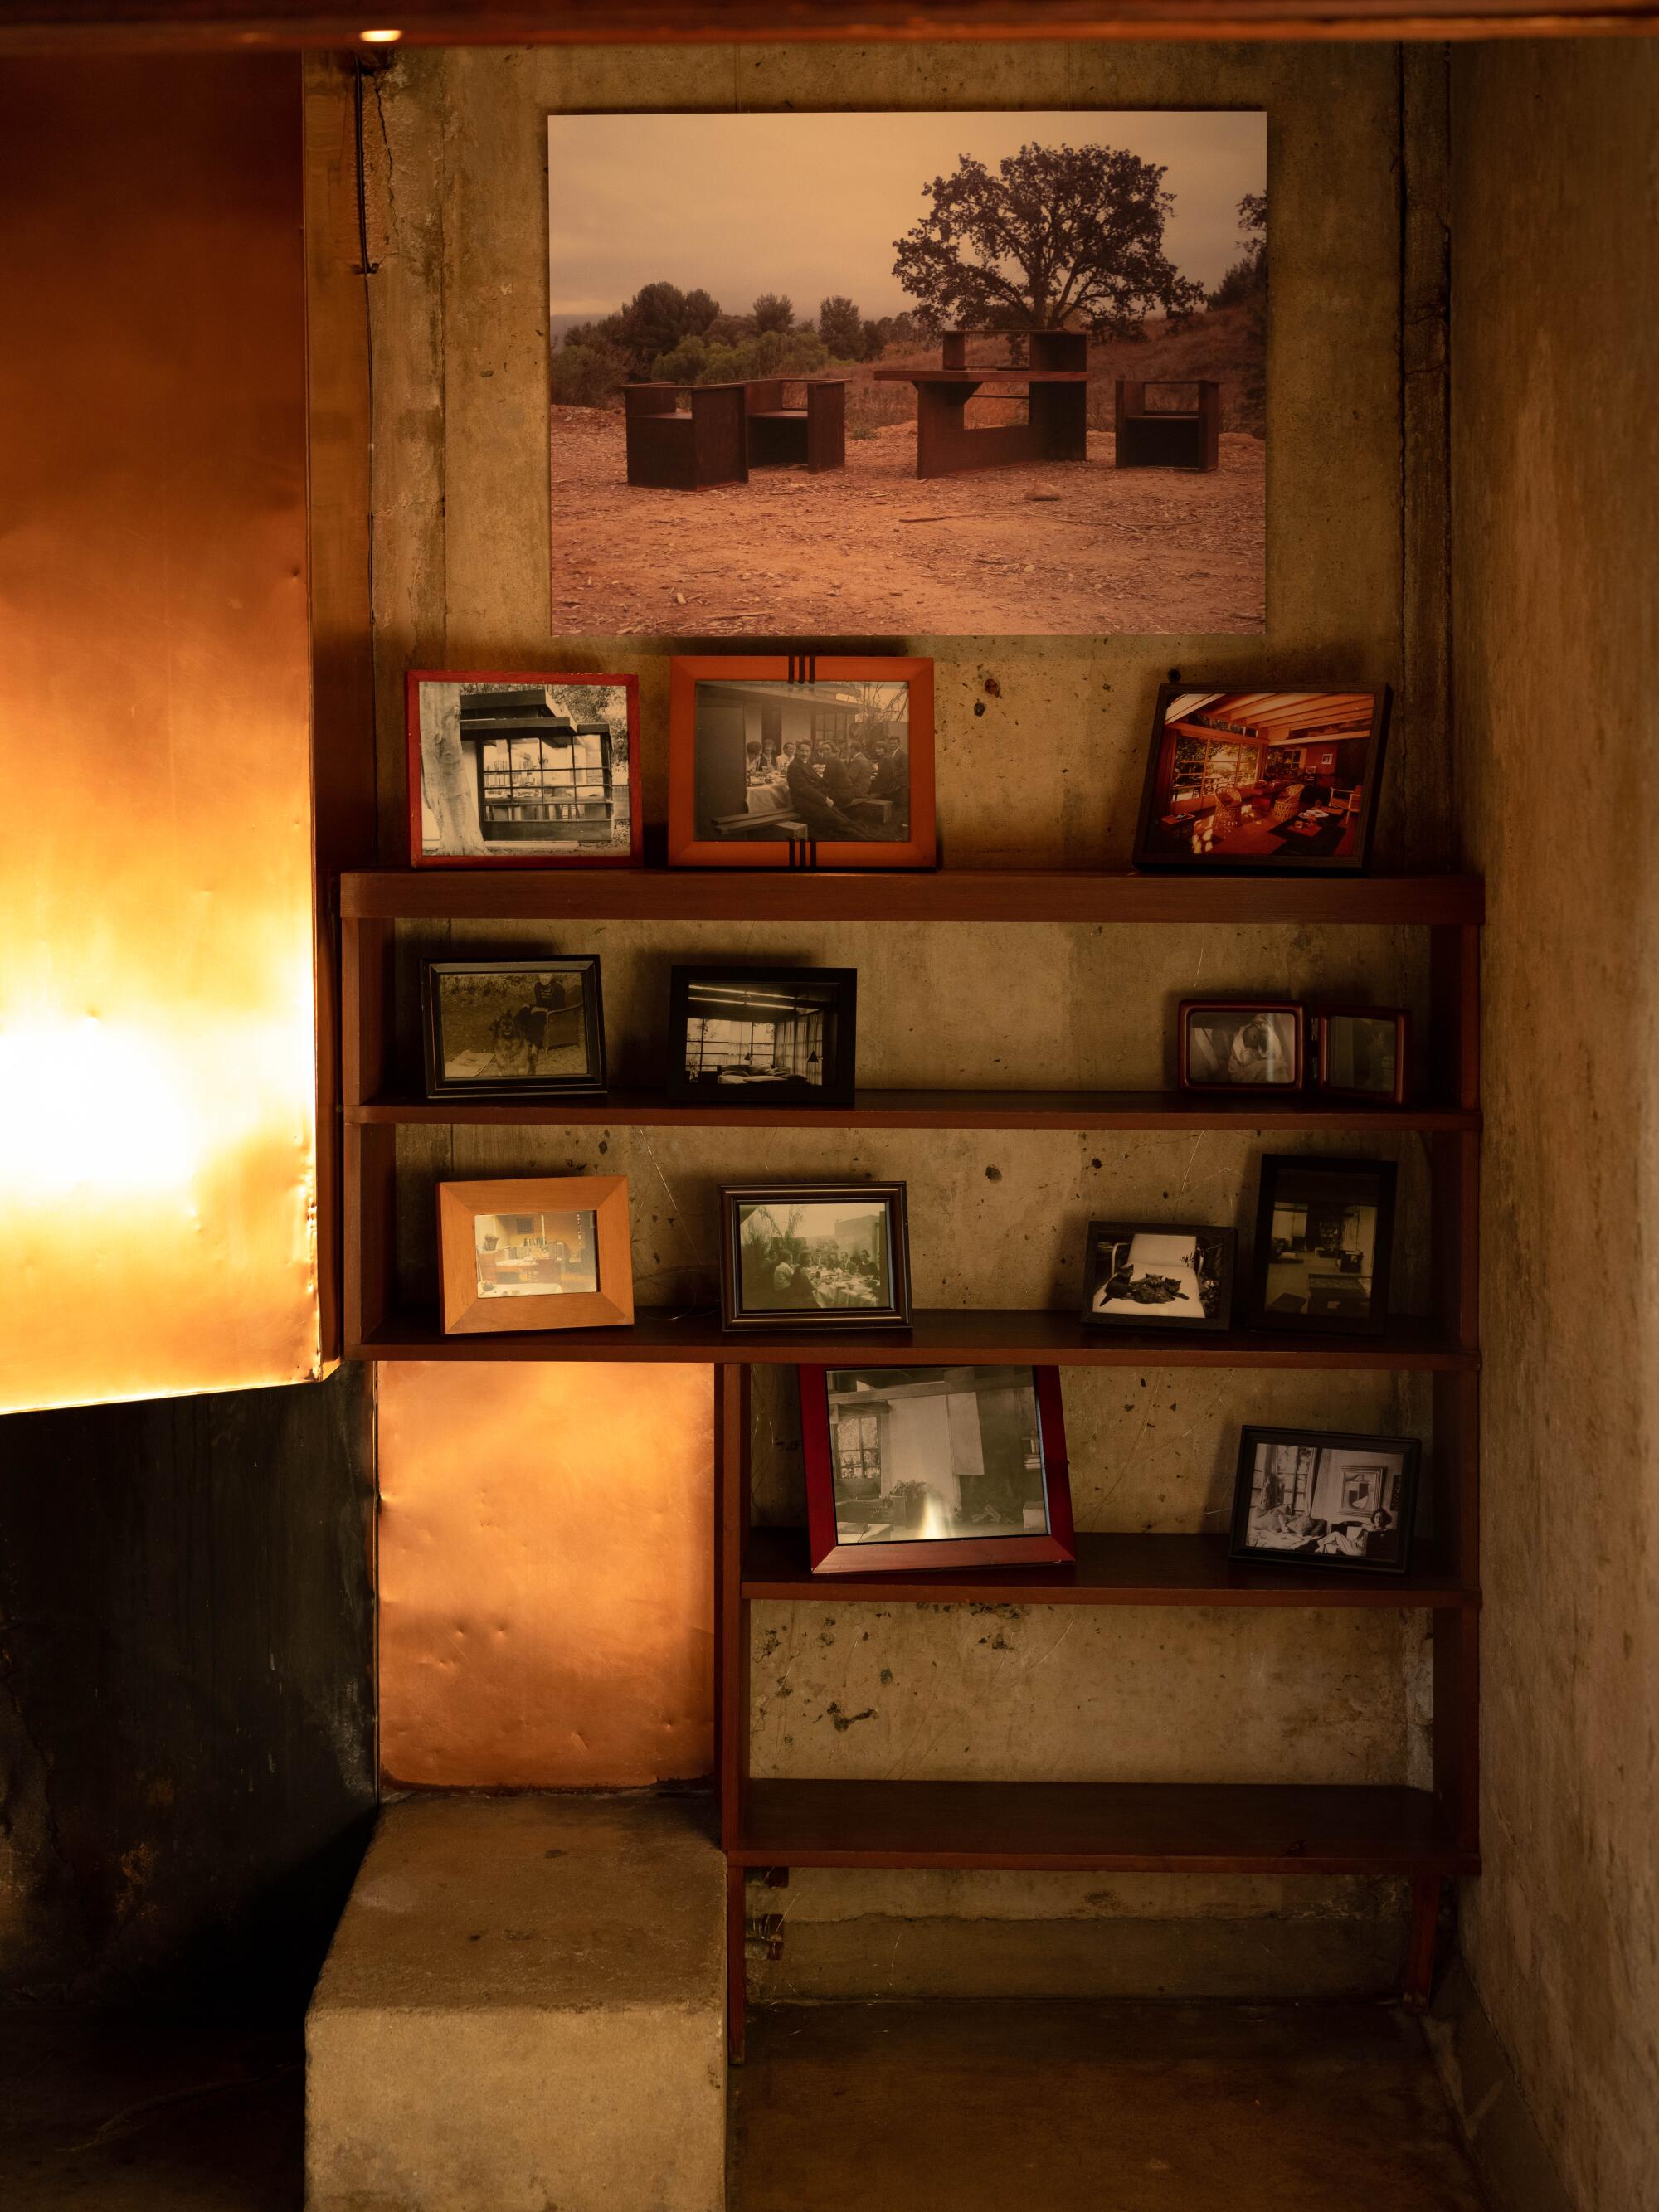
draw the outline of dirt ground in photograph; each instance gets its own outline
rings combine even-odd
[[[551,410],[552,628],[556,634],[705,635],[1257,633],[1265,623],[1265,445],[1253,434],[1223,431],[1218,472],[1115,469],[1112,433],[1091,431],[1086,463],[1023,465],[925,481],[916,478],[915,423],[901,421],[848,437],[846,469],[814,477],[798,468],[757,470],[748,482],[684,492],[628,487],[621,413],[556,406]]]

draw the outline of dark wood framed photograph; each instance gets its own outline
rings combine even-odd
[[[933,662],[925,659],[747,655],[675,658],[671,663],[668,859],[675,865],[776,868],[925,868],[935,866]]]
[[[1158,694],[1134,851],[1137,868],[1224,872],[1360,872],[1368,864],[1392,697],[1389,687],[1350,691],[1226,691],[1166,684]]]
[[[909,1327],[911,1315],[905,1186],[902,1182],[750,1182],[721,1186],[722,1242],[721,1291],[722,1326],[728,1330],[784,1327]]]
[[[595,955],[473,961],[428,961],[422,967],[426,1090],[428,1099],[468,1097],[527,1098],[603,1091],[606,1086],[600,963]]]
[[[638,679],[631,675],[414,671],[406,678],[406,738],[411,866],[457,868],[639,865],[642,848]]]
[[[811,1569],[817,1575],[925,1571],[992,1565],[1064,1565],[1076,1558],[1058,1369],[1000,1366],[802,1368],[799,1375]]]
[[[1312,1025],[1311,1072],[1315,1089],[1330,1097],[1397,1106],[1407,1103],[1412,1076],[1409,1049],[1410,1017],[1405,1010],[1346,1006],[1312,1008],[1310,1017]]]
[[[630,1324],[635,1317],[627,1180],[616,1175],[440,1183],[437,1194],[443,1326],[446,1334],[576,1328]]]
[[[1262,1159],[1252,1271],[1250,1318],[1255,1327],[1304,1332],[1379,1333],[1387,1320],[1397,1172],[1395,1163],[1374,1159],[1336,1159],[1311,1155],[1268,1155]]]
[[[1276,1565],[1291,1565],[1402,1575],[1408,1571],[1420,1462],[1420,1443],[1414,1438],[1248,1425],[1242,1429],[1230,1548],[1233,1559]]]
[[[734,965],[675,967],[671,973],[666,1091],[671,1102],[688,1106],[710,1103],[841,1108],[854,1103],[856,971],[849,969],[781,969]]]
[[[1211,1091],[1253,1086],[1284,1090],[1300,1088],[1305,1069],[1304,1010],[1297,1003],[1250,1000],[1188,1000],[1180,1003],[1177,1029],[1178,1082],[1182,1090]]]
[[[1082,1320],[1091,1325],[1168,1328],[1221,1332],[1231,1325],[1237,1231],[1207,1226],[1096,1222],[1089,1224]]]

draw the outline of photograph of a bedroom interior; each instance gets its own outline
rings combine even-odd
[[[1366,780],[1376,769],[1370,757],[1376,701],[1373,693],[1221,694],[1195,692],[1179,695],[1168,702],[1157,781],[1167,799],[1152,826],[1153,840],[1172,855],[1187,850],[1212,858],[1347,858],[1361,832]]]

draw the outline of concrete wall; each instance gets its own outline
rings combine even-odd
[[[1659,846],[1648,800],[1659,729],[1652,669],[1659,652],[1659,448],[1652,409],[1651,344],[1659,323],[1659,49],[1595,42],[1468,49],[1455,61],[1455,513],[1457,730],[1468,853],[1488,879],[1485,1021],[1488,1262],[1486,1281],[1484,1878],[1464,1898],[1463,1935],[1476,1984],[1574,2204],[1589,2212],[1644,2212],[1659,2200],[1659,1130],[1653,1105],[1659,1077]]]
[[[663,641],[554,636],[548,623],[544,120],[554,108],[1242,105],[1269,112],[1273,295],[1269,371],[1268,638],[908,638],[902,648],[936,658],[940,821],[951,862],[1115,864],[1127,860],[1154,692],[1172,668],[1257,677],[1265,659],[1306,681],[1393,681],[1401,693],[1378,849],[1385,862],[1433,860],[1448,836],[1449,769],[1441,686],[1444,640],[1441,63],[1391,49],[1042,46],[410,52],[398,58],[369,105],[379,708],[383,853],[403,859],[403,676],[405,667],[629,667],[642,675],[647,822],[664,814],[666,649]],[[1419,1624],[1382,1614],[1018,1616],[985,1627],[944,1609],[872,1613],[843,1633],[809,1609],[756,1621],[757,1771],[1422,1779]],[[561,949],[601,953],[616,1079],[649,1080],[656,1067],[671,958],[756,956],[858,965],[861,1076],[872,1083],[1133,1085],[1167,1080],[1173,1002],[1192,988],[1339,989],[1386,1004],[1421,996],[1421,946],[1390,932],[604,927],[551,934]],[[781,1133],[403,1130],[400,1269],[411,1295],[428,1293],[433,1179],[599,1165],[631,1177],[640,1294],[660,1301],[707,1296],[714,1269],[714,1187],[723,1176],[810,1170],[906,1176],[920,1302],[1069,1304],[1091,1212],[1244,1220],[1262,1146],[1241,1139]],[[1382,1986],[1398,1967],[1396,1900],[1364,1885],[794,1877],[781,1974],[824,1987],[1028,1986],[1254,1987]],[[1267,1418],[1429,1432],[1425,1396],[1389,1376],[1244,1376],[1068,1374],[1065,1392],[1081,1526],[1220,1528],[1240,1420]],[[761,1393],[762,1480],[780,1516],[799,1475],[788,1402],[772,1379]],[[1420,1288],[1421,1155],[1407,1147],[1401,1289]],[[461,928],[406,936],[404,983],[418,951],[467,937]],[[1128,1949],[1110,1934],[1131,1921],[1170,1940]]]

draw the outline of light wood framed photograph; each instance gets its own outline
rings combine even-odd
[[[678,656],[671,662],[668,859],[672,865],[760,868],[927,868],[935,866],[933,662],[914,658],[802,656]]]
[[[722,1186],[722,1327],[731,1331],[760,1328],[910,1326],[910,1301],[905,1185],[902,1182],[827,1182],[748,1183]]]
[[[423,963],[423,1008],[427,1097],[529,1098],[603,1092],[606,1086],[600,964],[597,955]]]
[[[406,745],[411,865],[419,868],[639,866],[642,849],[638,678],[632,675],[412,671],[406,677]]]
[[[438,1215],[444,1332],[460,1334],[565,1329],[630,1324],[635,1318],[627,1178],[612,1176],[581,1176],[439,1184]]]

